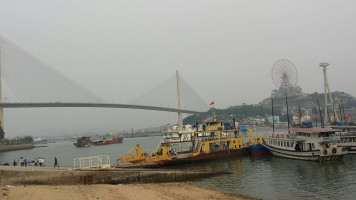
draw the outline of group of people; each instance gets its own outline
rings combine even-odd
[[[34,163],[34,166],[45,166],[44,162],[44,158],[42,156],[42,158],[40,157],[36,158],[35,157],[33,161],[29,161],[26,159],[22,157],[19,157],[21,158],[17,161],[19,162],[21,166],[25,166],[26,167],[31,164],[29,163]],[[59,169],[59,164],[57,159],[55,156],[54,161],[54,167],[58,167]],[[17,166],[18,164],[15,159],[13,162],[13,166]]]
[[[42,158],[40,157],[36,158],[35,157],[33,161],[28,161],[26,158],[20,157],[21,158],[17,161],[20,163],[20,166],[24,167],[22,166],[27,167],[29,165],[31,164],[29,163],[34,163],[34,166],[44,166],[44,160],[43,156]],[[13,162],[13,166],[17,166],[18,164],[15,159]]]
[[[44,166],[44,158],[42,157],[43,158],[40,157],[36,158],[38,159],[34,158],[34,165],[37,166]]]

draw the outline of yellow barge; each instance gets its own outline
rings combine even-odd
[[[223,121],[210,121],[200,126],[196,125],[192,126],[186,126],[186,128],[182,130],[170,130],[165,132],[160,146],[150,153],[148,154],[144,153],[139,144],[120,158],[117,159],[118,162],[125,163],[137,163],[134,166],[150,167],[190,162],[196,161],[230,157],[249,154],[249,147],[256,144],[262,144],[264,136],[252,136],[252,130],[241,126],[235,127],[235,123],[231,126],[230,124]],[[117,167],[130,167],[126,165],[121,165]]]

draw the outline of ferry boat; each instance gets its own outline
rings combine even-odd
[[[332,129],[338,130],[340,131],[336,132],[336,135],[339,139],[338,147],[339,146],[346,148],[348,153],[351,154],[356,154],[356,126],[354,125],[339,125],[337,126],[331,126]]]
[[[123,137],[116,137],[112,139],[106,139],[94,141],[91,140],[90,137],[85,136],[80,138],[76,141],[78,142],[73,144],[77,147],[80,147],[97,146],[104,145],[113,144],[122,143],[123,139]]]
[[[321,161],[336,160],[341,159],[347,152],[345,148],[338,145],[338,139],[334,137],[336,130],[329,128],[316,128],[310,127],[308,128],[299,127],[295,128],[290,128],[289,131],[290,133],[285,134],[281,133],[273,133],[265,139],[262,145],[271,151],[272,155],[288,158],[303,160]]]
[[[165,132],[160,145],[155,150],[148,154],[144,153],[139,145],[133,148],[123,156],[116,161],[121,161],[121,163],[139,163],[139,166],[146,167],[168,165],[182,163],[230,157],[249,154],[249,146],[256,144],[261,144],[264,136],[252,136],[252,130],[244,128],[243,126],[235,127],[235,124],[231,125],[230,123],[222,121],[209,121],[202,125],[186,126],[185,130],[178,130],[178,128]]]

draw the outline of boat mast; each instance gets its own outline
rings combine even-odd
[[[287,113],[288,129],[288,133],[290,134],[290,125],[289,112],[288,104],[287,93],[286,94],[286,99]]]
[[[272,120],[273,130],[273,134],[275,132],[275,128],[274,119],[274,111],[273,106],[274,108],[273,103],[273,98],[271,99],[272,101]]]
[[[179,74],[177,69],[176,71],[176,75],[177,85],[177,89],[178,105],[178,109],[181,109],[180,94],[179,79]],[[182,113],[180,112],[178,112],[178,126],[179,130],[182,130],[183,128],[183,124]]]

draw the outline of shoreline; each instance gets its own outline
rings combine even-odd
[[[105,184],[97,185],[33,185],[1,186],[7,190],[1,190],[6,192],[7,196],[2,196],[3,199],[11,200],[14,199],[31,199],[42,200],[46,199],[50,196],[52,200],[57,200],[66,199],[70,200],[85,199],[91,200],[92,199],[121,199],[128,200],[133,199],[137,200],[156,199],[162,199],[171,200],[175,199],[179,200],[196,199],[224,199],[247,200],[255,200],[255,198],[245,196],[226,193],[210,189],[200,186],[198,186],[190,182],[182,182],[178,183],[136,184],[127,184],[109,185]]]

